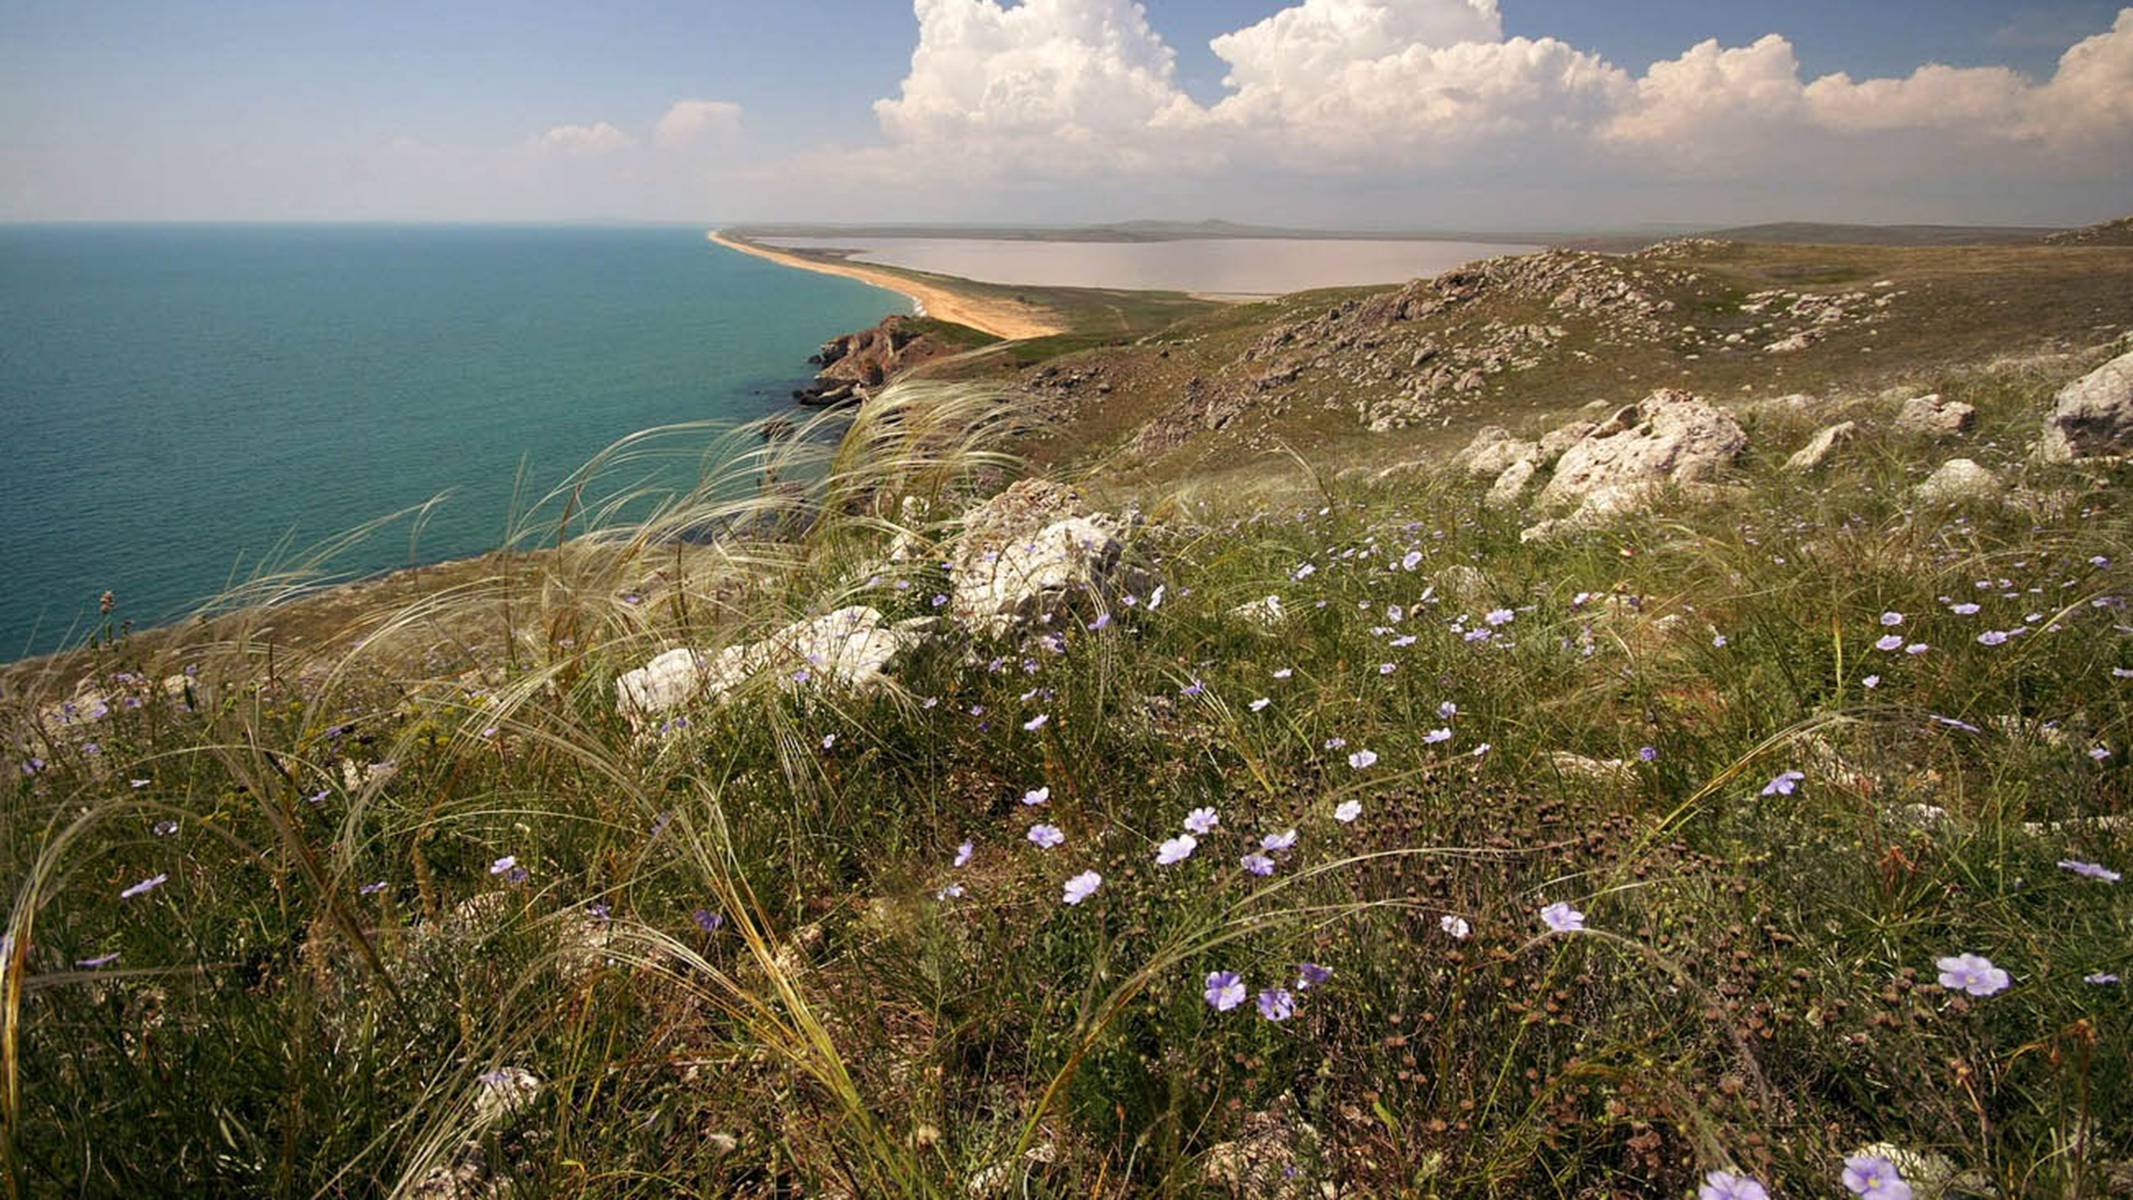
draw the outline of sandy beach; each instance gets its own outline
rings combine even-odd
[[[924,315],[974,328],[1001,338],[1013,340],[1048,336],[1066,332],[1068,326],[1055,314],[1039,306],[1008,300],[973,296],[898,271],[857,263],[824,261],[734,239],[714,229],[706,237],[720,246],[799,269],[855,279],[911,298]]]

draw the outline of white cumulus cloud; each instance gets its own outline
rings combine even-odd
[[[633,145],[633,138],[605,120],[591,124],[565,124],[553,126],[533,140],[539,148],[577,154],[598,154],[605,153]]]
[[[742,113],[741,105],[730,101],[695,99],[684,99],[674,102],[656,124],[654,133],[659,144],[670,147],[685,147],[709,137],[729,134],[739,129]]]

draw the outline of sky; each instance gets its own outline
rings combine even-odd
[[[0,220],[897,221],[1044,223],[1207,218],[1345,228],[1515,231],[1719,225],[1778,219],[2067,225],[2133,212],[2133,7],[2079,0],[918,0],[453,0],[95,0],[0,0]]]

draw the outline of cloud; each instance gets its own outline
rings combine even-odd
[[[738,130],[742,114],[741,105],[728,101],[693,99],[675,101],[655,125],[655,138],[663,146],[678,148],[693,144],[709,136],[729,134]]]
[[[1925,65],[1901,78],[1855,80],[1841,73],[1806,81],[1792,43],[1776,32],[1741,47],[1705,41],[1636,75],[1556,38],[1504,38],[1497,0],[1304,0],[1210,42],[1227,69],[1224,96],[1203,106],[1178,86],[1172,52],[1133,0],[914,0],[920,41],[898,95],[874,105],[888,145],[868,164],[886,174],[1062,178],[1316,170],[1410,178],[1546,160],[1590,172],[1709,179],[1787,171],[1860,171],[1880,163],[1975,168],[1981,144],[2020,158],[2030,166],[2096,172],[2096,152],[2133,139],[2133,7],[2120,11],[2113,27],[2068,49],[2052,78],[2038,83],[2008,68]]]
[[[634,139],[608,122],[601,121],[591,124],[565,124],[553,126],[533,140],[538,148],[576,154],[603,154],[634,145]]]

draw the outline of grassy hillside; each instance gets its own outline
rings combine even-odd
[[[377,589],[299,646],[259,636],[277,617],[252,611],[187,637],[106,637],[74,658],[9,676],[5,874],[15,882],[0,984],[5,1172],[15,1194],[1096,1196],[1687,1195],[1712,1170],[1754,1176],[1778,1195],[1838,1194],[1845,1155],[1882,1143],[1910,1177],[1970,1195],[2101,1195],[2122,1184],[2133,1101],[2124,992],[2133,904],[2113,873],[2133,861],[2124,613],[2133,550],[2123,470],[2033,466],[2025,455],[2053,389],[2101,360],[2096,348],[1991,367],[1929,369],[1930,355],[1976,341],[1991,296],[2023,298],[2000,343],[2030,350],[2106,316],[2053,269],[2015,266],[1987,289],[1957,259],[1925,257],[1900,285],[1937,302],[1785,369],[1822,399],[1745,410],[1750,447],[1718,501],[1675,500],[1579,537],[1534,543],[1455,473],[1341,474],[1347,443],[1435,444],[1497,409],[1478,400],[1438,429],[1300,441],[1307,491],[1273,507],[1240,490],[1143,488],[1133,595],[1089,593],[1047,622],[998,638],[939,625],[871,692],[825,687],[802,665],[636,728],[615,709],[615,679],[674,645],[716,649],[848,604],[920,621],[940,613],[957,512],[1014,472],[1021,410],[982,390],[907,387],[865,408],[841,445],[802,436],[757,450],[785,486],[744,500],[712,485],[640,530]],[[1209,363],[1352,297],[1314,296],[1210,315],[1131,351],[1149,375],[1113,388],[1121,406],[1191,359]],[[1980,410],[1975,430],[1945,443],[1895,433],[1892,401],[1839,388],[1836,349],[1873,348],[1915,382]],[[1744,291],[1868,283],[1889,261],[1730,252],[1698,267],[1717,328]],[[1517,402],[1533,415],[1674,380],[1689,351],[1664,338],[1596,359]],[[2006,473],[2002,499],[1923,507],[1908,487],[1955,453]],[[1818,425],[1847,417],[1864,432],[1807,481],[1779,466]],[[1972,953],[2007,972],[2006,987],[1944,987],[1940,961]],[[1106,425],[1094,400],[1042,447],[1061,463]],[[1353,426],[1351,406],[1269,432]],[[717,522],[734,536],[691,548],[674,535]]]

